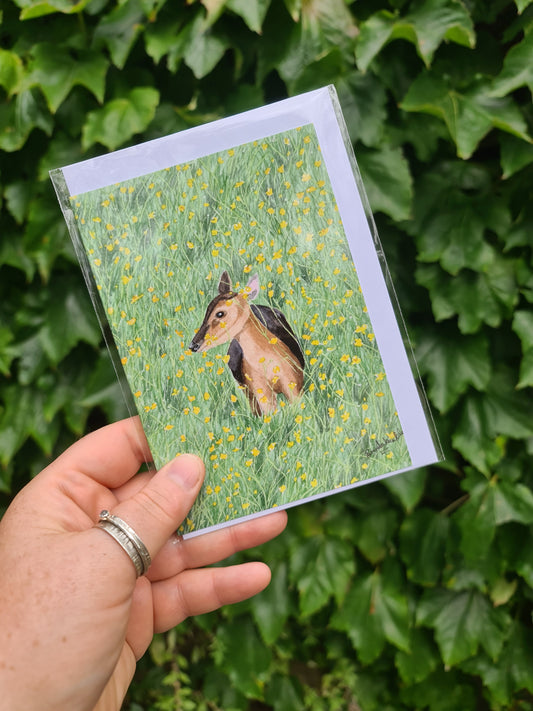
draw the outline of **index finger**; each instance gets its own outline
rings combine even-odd
[[[83,437],[75,443],[54,461],[48,470],[68,470],[80,472],[97,482],[111,489],[119,487],[136,474],[143,463],[151,460],[150,450],[139,418],[135,417],[119,421],[101,428]]]

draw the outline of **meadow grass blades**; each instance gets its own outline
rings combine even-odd
[[[275,507],[288,505],[406,467],[410,458],[322,156],[313,127],[308,125],[72,198],[77,223],[126,376],[146,432],[157,467],[185,450],[197,453],[205,460],[208,472],[202,493],[182,528],[184,533],[199,530]],[[256,302],[281,310],[297,335],[306,358],[303,395],[292,404],[281,398],[277,411],[259,418],[251,413],[247,399],[227,367],[227,344],[193,355],[188,347],[225,270],[232,276],[234,290],[244,289],[251,274],[257,274],[262,288]]]

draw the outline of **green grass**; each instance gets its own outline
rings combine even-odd
[[[410,459],[331,188],[312,126],[306,126],[145,176],[72,198],[79,230],[127,378],[158,467],[182,451],[193,451],[204,458],[208,471],[204,489],[182,529],[188,532],[324,493],[408,466]],[[243,289],[251,275],[259,275],[262,290],[255,302],[280,308],[297,334],[306,357],[304,393],[295,404],[280,400],[277,412],[260,418],[252,415],[247,400],[226,365],[227,344],[196,355],[187,348],[226,269],[236,289]]]

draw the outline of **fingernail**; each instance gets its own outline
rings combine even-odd
[[[196,488],[203,475],[204,468],[202,460],[197,456],[186,454],[179,456],[168,464],[167,474],[170,478],[178,483],[183,489],[188,490]]]

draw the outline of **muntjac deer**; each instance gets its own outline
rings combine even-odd
[[[218,285],[218,294],[209,304],[203,321],[191,342],[190,349],[194,352],[202,352],[219,345],[229,342],[229,367],[233,375],[246,393],[253,413],[258,416],[276,411],[277,405],[277,394],[283,394],[291,403],[301,395],[303,383],[304,357],[300,346],[284,315],[278,309],[249,303],[259,294],[259,280],[257,274],[252,277],[243,291],[239,293],[233,291],[229,274],[224,270]]]

